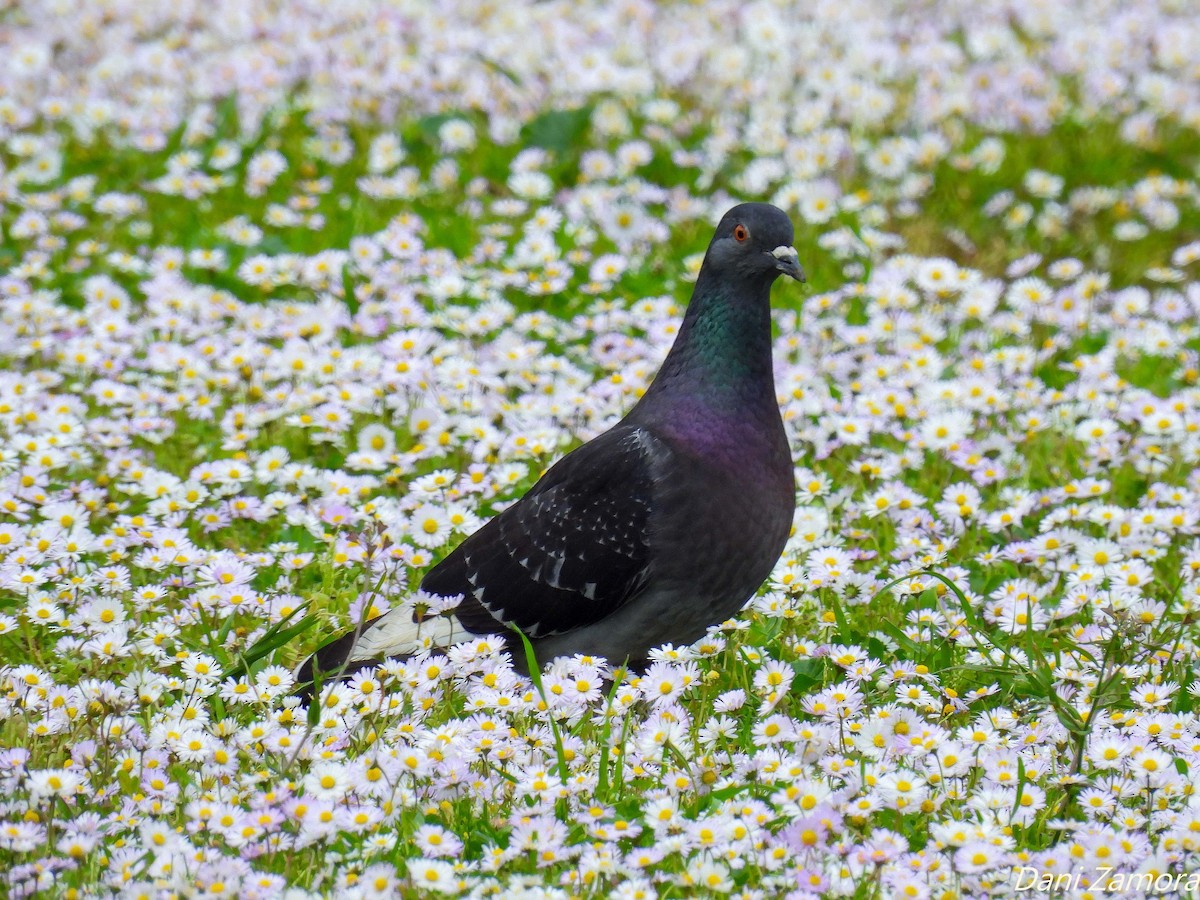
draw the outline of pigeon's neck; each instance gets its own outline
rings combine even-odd
[[[716,408],[740,409],[764,404],[777,408],[773,381],[770,312],[770,280],[730,283],[702,269],[693,297],[672,348],[639,406],[671,408],[682,398],[704,401]]]

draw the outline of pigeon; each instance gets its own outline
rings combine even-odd
[[[525,671],[522,632],[539,662],[582,653],[634,668],[647,665],[651,650],[664,644],[687,645],[738,612],[757,591],[779,559],[791,530],[795,501],[793,460],[778,404],[773,376],[770,289],[780,274],[804,282],[788,215],[768,203],[744,203],[726,212],[709,243],[683,322],[661,368],[636,405],[615,426],[560,458],[521,498],[480,527],[423,577],[419,590],[444,598],[462,598],[450,613],[427,617],[407,606],[395,608],[321,647],[295,671],[301,695],[321,683],[430,647],[443,647],[487,633],[502,636],[518,670]]]

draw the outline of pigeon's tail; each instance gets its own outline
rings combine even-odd
[[[406,658],[430,647],[447,647],[470,636],[454,615],[444,615],[415,622],[411,607],[402,607],[393,610],[325,644],[298,666],[294,673],[297,687],[293,693],[306,700],[311,700],[317,682],[325,683],[347,679],[362,670],[379,664],[388,658]]]
[[[311,701],[316,691],[318,674],[321,684],[347,679],[364,669],[377,665],[383,659],[360,659],[352,658],[355,642],[361,635],[355,629],[321,647],[301,663],[293,673],[296,685],[293,693],[307,703]]]

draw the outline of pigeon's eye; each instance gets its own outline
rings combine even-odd
[[[749,239],[749,231],[743,224],[737,224],[733,231],[733,236],[736,241],[740,243],[743,243]]]

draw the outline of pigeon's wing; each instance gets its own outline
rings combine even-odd
[[[424,577],[422,590],[442,596],[465,595],[454,615],[466,629],[477,634],[518,628],[532,638],[563,633],[601,621],[635,596],[646,584],[651,566],[650,530],[657,484],[669,460],[670,450],[643,427],[619,426],[571,452],[551,468],[522,499],[485,524]]]

